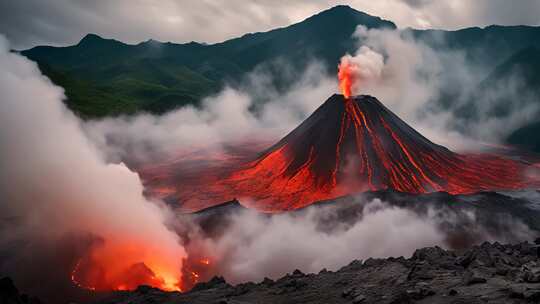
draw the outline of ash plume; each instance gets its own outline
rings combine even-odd
[[[354,56],[347,54],[341,58],[338,68],[339,68],[338,77],[340,79],[340,83],[343,83],[341,90],[346,97],[353,95],[359,95],[362,90],[362,87],[367,86],[369,81],[377,80],[381,77],[382,71],[384,65],[383,56],[366,46],[361,46]]]
[[[378,71],[356,76],[364,79],[356,88],[356,93],[369,94],[379,97],[393,111],[432,141],[460,150],[482,148],[481,142],[498,143],[513,131],[534,119],[540,109],[535,100],[539,97],[530,92],[524,92],[520,89],[521,75],[515,71],[508,77],[508,81],[498,85],[487,92],[479,92],[480,85],[492,71],[492,67],[482,65],[468,58],[463,51],[443,49],[436,50],[424,43],[416,40],[406,31],[368,29],[359,25],[354,35],[358,40],[359,50],[354,56],[345,55],[342,60],[356,61],[368,67],[373,67],[372,60],[367,60],[365,55],[368,50],[385,59]],[[474,119],[470,119],[461,113],[472,104],[476,110]],[[493,109],[503,106],[506,111],[505,115],[493,115]],[[451,101],[445,101],[447,92],[452,92]],[[499,103],[505,101],[504,106]],[[372,58],[378,57],[372,54]]]

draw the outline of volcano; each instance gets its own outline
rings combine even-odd
[[[459,154],[428,140],[393,113],[374,97],[365,95],[346,97],[336,94],[328,99],[310,116],[284,138],[249,161],[237,165],[231,168],[205,172],[202,179],[192,183],[175,186],[178,201],[188,210],[197,210],[237,198],[260,210],[269,211],[280,211],[300,208],[318,201],[330,199],[353,193],[389,189],[410,193],[425,193],[443,191],[454,194],[474,193],[480,191],[522,189],[538,185],[529,175],[530,164],[491,154]]]

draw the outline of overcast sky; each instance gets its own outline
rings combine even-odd
[[[182,43],[191,41],[206,42],[218,42],[250,32],[263,31],[297,22],[323,10],[339,4],[347,4],[356,9],[394,21],[400,27],[457,29],[472,26],[483,26],[492,24],[513,25],[519,24],[540,25],[540,0],[363,0],[341,1],[314,0],[102,0],[1,0],[0,4],[0,32],[7,36],[14,48],[20,49],[42,44],[53,45],[68,45],[77,43],[86,33],[95,33],[106,38],[113,38],[130,43],[137,43],[152,38],[157,40]]]

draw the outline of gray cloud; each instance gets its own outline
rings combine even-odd
[[[407,3],[409,6],[414,7],[422,7],[434,1],[430,0],[403,0],[403,2]]]
[[[157,2],[140,0],[95,1],[73,0],[27,0],[23,1],[0,1],[0,31],[9,38],[15,48],[25,48],[42,44],[63,45],[74,44],[87,33],[93,33],[131,43],[137,43],[151,38],[162,41],[183,42],[193,41],[206,42],[218,42],[250,32],[263,31],[300,21],[320,11],[337,4],[333,1],[325,0],[272,1],[264,0],[247,2],[240,0],[218,1],[178,0],[165,0]],[[492,24],[524,24],[535,25],[540,24],[540,2],[533,0],[524,0],[519,2],[499,0],[480,0],[476,1],[382,0],[377,1],[361,0],[353,0],[340,3],[349,5],[356,9],[394,21],[401,27],[411,27],[422,28],[431,27],[452,29],[477,25],[482,26]]]
[[[410,18],[402,20],[397,19],[394,21],[401,25],[407,24],[411,27],[424,28],[430,28],[453,29],[475,26],[485,26],[494,24],[505,25],[540,25],[540,18],[537,13],[540,9],[540,2],[533,0],[525,0],[517,2],[513,1],[497,0],[487,0],[469,1],[465,0],[449,1],[409,0],[401,0],[409,6],[413,14]],[[397,18],[401,18],[397,12]]]

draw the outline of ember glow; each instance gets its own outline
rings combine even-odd
[[[347,57],[343,57],[338,67],[338,77],[340,89],[345,98],[349,98],[352,94],[352,87],[354,79],[354,74],[352,70],[352,66],[347,59]]]
[[[137,251],[141,248],[134,244],[125,243],[114,247],[101,248],[101,247],[91,250],[88,254],[77,261],[71,273],[71,280],[77,287],[93,291],[132,290],[136,289],[140,285],[147,285],[169,291],[180,291],[181,279],[181,271],[180,266],[175,263],[171,263],[166,256],[163,256],[158,253],[145,255],[140,255]]]
[[[216,275],[216,269],[214,269],[214,264],[209,258],[205,257],[200,257],[201,251],[203,249],[200,249],[196,252],[190,252],[189,256],[183,261],[183,266],[182,271],[183,277],[181,285],[181,290],[189,290],[196,284],[200,282],[204,282],[209,280],[212,276]]]
[[[459,154],[433,143],[417,132],[389,110],[375,98],[368,96],[346,97],[342,95],[335,95],[330,98],[299,126],[277,143],[256,156],[250,161],[242,162],[219,168],[204,168],[199,175],[191,173],[188,178],[183,178],[181,168],[172,166],[158,170],[140,170],[150,194],[160,195],[159,190],[164,188],[177,190],[168,196],[178,202],[181,209],[188,211],[198,210],[238,198],[245,204],[263,211],[275,212],[300,208],[316,202],[358,192],[388,189],[411,193],[422,193],[445,191],[454,194],[462,194],[493,190],[511,190],[537,187],[540,183],[528,173],[534,167],[527,163],[491,154]],[[160,179],[159,175],[175,177],[170,179]]]

